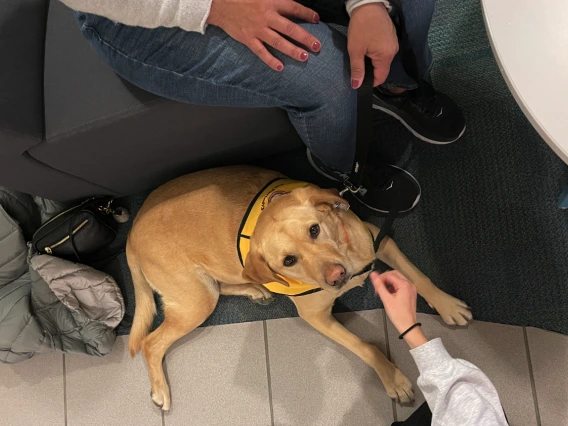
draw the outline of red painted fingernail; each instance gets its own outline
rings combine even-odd
[[[313,18],[313,22],[315,23],[319,23],[320,21],[320,19],[319,14],[315,13]]]
[[[316,52],[317,52],[321,49],[321,45],[318,41],[314,41],[312,45],[312,50]]]
[[[302,61],[306,61],[308,58],[308,53],[306,52],[302,52],[301,51],[300,58]]]
[[[276,68],[278,72],[279,71],[282,71],[283,69],[284,68],[282,64],[278,64]]]
[[[356,79],[351,79],[351,85],[353,89],[358,89],[360,85],[360,81]]]

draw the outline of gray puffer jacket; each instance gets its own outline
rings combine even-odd
[[[123,298],[115,281],[107,274],[89,267],[46,255],[38,255],[26,246],[23,229],[25,227],[28,240],[30,230],[39,223],[40,214],[33,199],[27,195],[10,192],[0,187],[0,362],[16,363],[32,357],[36,353],[55,349],[67,352],[75,352],[101,356],[110,352],[115,339],[114,329],[122,319],[125,310]]]

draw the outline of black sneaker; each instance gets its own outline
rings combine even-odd
[[[466,128],[464,116],[455,102],[445,94],[436,91],[430,86],[424,90],[420,89],[403,92],[402,94],[394,94],[379,86],[374,91],[373,108],[378,109],[396,118],[415,136],[423,141],[435,144],[448,144],[456,141],[462,136]]]
[[[421,194],[421,188],[417,180],[409,173],[401,168],[391,165],[367,165],[361,184],[361,186],[365,189],[364,194],[360,193],[352,194],[358,201],[370,209],[385,214],[387,214],[395,205],[400,213],[408,212],[418,204]],[[308,160],[314,169],[322,175],[330,179],[343,183],[349,176],[326,165],[308,150],[307,152]]]
[[[307,158],[311,166],[321,175],[331,180],[339,182],[343,182],[350,178],[348,173],[341,172],[327,165],[322,161],[314,155],[313,155],[309,149],[307,149]]]
[[[370,209],[381,213],[386,214],[396,207],[400,214],[410,211],[418,204],[421,194],[421,188],[417,180],[410,173],[403,169],[393,165],[384,164],[379,166],[367,165],[361,184],[367,191],[363,194],[359,193],[353,194],[358,201]]]

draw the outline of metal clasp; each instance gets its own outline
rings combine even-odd
[[[112,208],[113,199],[112,199],[105,205],[107,206],[99,206],[97,209],[105,214],[114,214],[114,210]]]
[[[343,181],[343,186],[344,184],[345,188],[339,192],[339,194],[342,198],[345,193],[349,191],[353,194],[358,194],[364,195],[368,191],[362,186],[356,187],[348,180],[350,179],[347,179]]]

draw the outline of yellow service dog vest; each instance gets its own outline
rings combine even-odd
[[[238,235],[237,242],[237,250],[241,264],[244,268],[247,256],[250,250],[250,239],[256,226],[259,217],[268,204],[272,195],[280,193],[287,193],[297,188],[310,186],[308,183],[281,178],[278,178],[268,183],[257,195],[252,201],[247,210],[241,224]],[[313,285],[279,275],[285,282],[289,283],[289,287],[279,282],[272,282],[263,284],[270,292],[292,296],[298,296],[321,290],[321,288]]]

